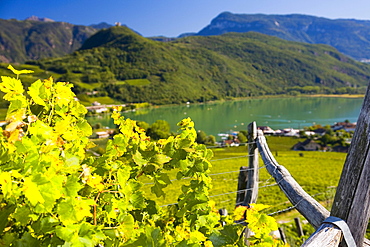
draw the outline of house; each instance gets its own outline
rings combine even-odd
[[[318,128],[312,131],[314,132],[314,133],[319,136],[322,136],[326,134],[326,129],[322,128]]]
[[[99,91],[93,91],[91,92],[86,92],[86,95],[91,95],[89,96],[94,95],[95,95],[99,93]]]
[[[305,141],[301,142],[298,143],[294,145],[292,149],[295,151],[317,151],[321,149],[321,145],[315,142],[314,140],[310,139],[306,139]]]
[[[95,133],[97,136],[97,138],[108,138],[109,137],[109,133],[106,131],[101,131],[99,132],[95,132]]]
[[[355,131],[355,130],[357,123],[341,122],[339,122],[334,125],[330,127],[335,131],[339,130],[343,130],[342,129],[346,131],[346,132]]]
[[[100,113],[107,112],[109,111],[108,108],[104,107],[96,107],[96,109],[95,107],[93,111],[96,113]]]
[[[332,148],[333,153],[334,152],[337,152],[348,153],[349,147],[350,146],[336,146]]]
[[[303,131],[304,135],[308,136],[312,136],[316,134],[315,132],[311,131],[304,131],[304,133]]]
[[[299,133],[300,131],[299,129],[287,128],[288,129],[283,129],[283,131],[282,131],[284,136],[294,136],[299,137]]]
[[[240,145],[240,141],[236,138],[234,137],[233,139],[223,140],[222,146],[238,146]]]
[[[275,131],[271,128],[268,126],[259,126],[258,129],[261,130],[264,134],[265,135],[275,135]]]
[[[280,136],[284,134],[283,130],[279,129],[275,131],[275,135],[276,135]]]

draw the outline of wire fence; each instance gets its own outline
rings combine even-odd
[[[242,205],[242,202],[237,203],[236,200],[237,195],[241,193],[246,193],[250,189],[234,190],[224,191],[217,193],[218,190],[223,190],[226,188],[215,188],[211,190],[211,195],[208,197],[217,202],[216,206],[219,208],[225,208],[225,205],[236,207]],[[242,172],[248,172],[254,169],[246,168],[244,169],[232,170],[215,173],[208,174],[212,179],[214,181],[221,180],[231,185],[232,184],[236,189],[238,181],[238,176],[234,176],[233,174],[238,174]],[[300,202],[300,201],[295,205],[293,205],[288,201],[284,194],[284,198],[278,203],[276,203],[268,208],[267,214],[271,216],[276,215],[290,211],[295,209]],[[265,190],[274,187],[278,186],[280,181],[276,181],[271,175],[266,179],[259,181],[259,190]],[[254,155],[240,155],[236,156],[214,159],[210,162],[217,162],[229,160],[234,160],[248,158],[252,157]],[[327,194],[329,190],[324,192],[314,194],[312,197],[316,197],[323,194]],[[160,206],[162,207],[179,204],[177,202],[173,202]],[[266,168],[266,165],[261,165],[258,169]],[[172,179],[170,182],[179,181],[178,179]],[[183,178],[179,180],[187,180],[192,178]],[[224,178],[228,174],[233,176]],[[155,184],[153,183],[147,183],[146,185]],[[249,162],[245,162],[246,165]],[[275,208],[277,210],[272,210]],[[251,144],[245,145],[247,146]]]
[[[245,169],[241,169],[229,171],[208,174],[208,176],[212,177],[213,181],[218,179],[213,177],[221,176],[227,174],[238,174],[241,172],[247,172],[252,170],[254,169],[247,168]],[[209,198],[212,198],[219,197],[227,195],[240,193],[244,193],[250,189],[244,189],[242,190],[233,190],[228,192],[220,193],[213,195],[209,196]],[[236,156],[230,157],[211,160],[211,162],[216,162],[226,160],[239,159],[253,156],[251,155],[239,155],[241,156]],[[186,180],[192,179],[189,177],[185,177],[187,178],[175,179],[171,179],[170,182]],[[226,199],[228,200],[224,200],[218,201],[218,204],[222,204],[226,202],[230,202],[232,199]],[[272,186],[276,186],[278,184],[270,184],[259,187],[259,188],[263,188]],[[160,206],[163,207],[177,204],[177,201],[172,203],[167,204]],[[237,182],[238,180],[236,175],[235,178],[229,179],[233,182]],[[268,180],[264,181],[259,181],[265,184],[271,179],[269,178]],[[155,183],[146,183],[143,185],[152,185]],[[262,166],[258,168],[261,169],[265,167],[266,166]],[[214,192],[218,189],[215,189],[211,191]],[[225,178],[222,179],[225,180]]]

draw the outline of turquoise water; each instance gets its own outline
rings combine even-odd
[[[356,122],[363,102],[363,98],[307,97],[276,98],[255,99],[231,101],[214,103],[168,106],[123,113],[124,116],[133,119],[146,122],[150,124],[159,119],[165,120],[170,123],[172,131],[177,131],[176,125],[181,119],[189,117],[195,122],[195,126],[197,130],[202,130],[208,135],[215,135],[237,130],[246,130],[249,123],[256,120],[258,126],[267,125],[274,129],[291,128],[301,128],[315,124],[329,125],[346,120]],[[112,127],[113,123],[108,115],[97,117],[92,117],[87,119],[93,124],[99,122],[103,125]]]

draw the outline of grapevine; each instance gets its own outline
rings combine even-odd
[[[188,118],[179,122],[179,135],[153,142],[135,122],[120,115],[120,108],[115,108],[111,116],[121,132],[108,142],[105,153],[99,157],[89,156],[86,150],[94,145],[88,138],[92,133],[91,127],[85,118],[86,108],[77,101],[71,89],[72,84],[64,82],[54,82],[52,78],[36,81],[25,90],[18,75],[33,72],[26,70],[19,71],[9,66],[18,78],[1,76],[0,90],[5,93],[4,99],[10,102],[6,117],[7,124],[4,129],[0,128],[0,246],[180,246],[244,246],[244,240],[240,237],[244,227],[233,223],[232,218],[223,218],[227,225],[222,227],[221,218],[209,196],[212,181],[208,175],[211,165],[212,152],[204,146],[196,143],[196,133],[193,122]],[[146,197],[140,177],[145,176],[153,181],[151,192],[158,197],[166,196],[163,189],[171,183],[168,173],[173,170],[177,171],[177,179],[190,178],[188,183],[184,185],[176,204],[165,207],[159,207],[156,202]]]

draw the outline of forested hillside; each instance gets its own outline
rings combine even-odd
[[[0,19],[0,62],[11,63],[15,62],[20,63],[30,60],[35,60],[43,58],[62,56],[71,53],[81,47],[82,43],[89,37],[97,31],[95,28],[86,26],[74,25],[69,23],[48,21],[48,22],[28,20],[24,21],[19,21],[14,19],[10,20],[6,20]]]
[[[362,87],[366,86],[370,78],[370,69],[368,65],[356,62],[341,54],[331,47],[324,45],[312,45],[287,41],[257,33],[231,33],[219,36],[210,36],[206,37],[196,36],[187,37],[168,42],[160,42],[145,38],[126,27],[113,27],[109,29],[103,29],[88,39],[80,49],[72,54],[62,57],[35,61],[31,63],[60,75],[59,80],[69,81],[75,84],[75,92],[81,94],[90,90],[98,91],[98,95],[107,95],[121,102],[148,102],[156,104],[163,104],[214,100],[232,97],[242,97],[288,93],[345,93],[358,92]]]

